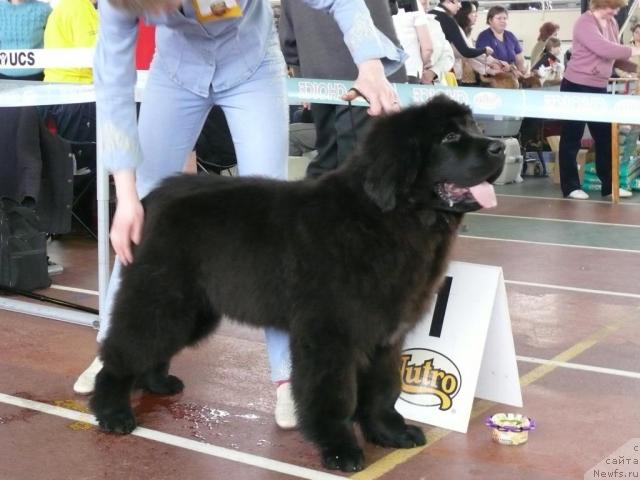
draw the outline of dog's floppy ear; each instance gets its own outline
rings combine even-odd
[[[368,154],[374,156],[365,174],[364,188],[365,192],[380,208],[384,212],[393,210],[397,204],[399,197],[408,195],[410,189],[417,177],[421,160],[420,149],[417,139],[410,137],[405,144],[405,148],[400,148],[396,151],[389,151],[390,145],[377,149],[368,149]]]

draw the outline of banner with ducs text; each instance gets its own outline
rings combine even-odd
[[[0,50],[0,69],[47,68],[87,68],[92,66],[94,53],[94,48],[48,48],[46,49],[30,49],[18,50],[4,49]]]

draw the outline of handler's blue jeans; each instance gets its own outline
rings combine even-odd
[[[261,65],[249,79],[240,85],[221,92],[211,92],[207,99],[186,90],[169,78],[162,66],[160,59],[156,57],[152,63],[140,111],[139,124],[139,135],[144,161],[136,172],[138,195],[142,198],[165,178],[182,171],[189,154],[193,149],[209,111],[213,105],[221,106],[225,114],[234,143],[240,175],[257,175],[285,180],[288,150],[288,107],[286,95],[286,74],[284,61],[276,40],[270,47]],[[266,329],[266,340],[273,381],[287,380],[290,375],[290,362],[289,339],[287,333],[274,329]],[[120,283],[120,262],[116,260],[108,288],[105,305],[108,311],[102,317],[97,339],[99,343],[105,338],[109,325],[113,300]]]

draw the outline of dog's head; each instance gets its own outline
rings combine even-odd
[[[504,144],[500,141],[482,135],[467,106],[454,101],[443,95],[439,95],[424,105],[407,109],[379,120],[374,126],[365,144],[364,160],[368,162],[365,177],[365,192],[384,211],[390,211],[400,205],[418,204],[434,209],[462,213],[495,205],[495,194],[491,184],[500,174],[504,164]]]
[[[483,86],[492,88],[515,89],[520,89],[520,84],[517,75],[512,71],[507,72],[500,72],[493,75],[480,75],[480,81]]]

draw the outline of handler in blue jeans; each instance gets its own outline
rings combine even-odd
[[[193,149],[209,110],[216,104],[223,109],[233,138],[240,175],[256,175],[285,179],[288,145],[288,113],[285,64],[280,51],[269,0],[227,0],[210,9],[211,2],[203,0],[106,0],[99,2],[100,26],[94,65],[96,93],[99,159],[113,174],[118,202],[110,234],[111,242],[117,256],[106,298],[107,312],[103,314],[97,341],[101,342],[107,333],[111,308],[120,281],[120,267],[135,261],[131,246],[140,242],[144,214],[140,200],[165,178],[182,170],[188,155]],[[375,28],[363,0],[298,0],[334,15],[359,71],[355,86],[370,103],[369,114],[376,115],[399,109],[396,93],[384,76],[400,68],[404,57],[403,52]],[[281,428],[294,428],[297,424],[288,381],[290,373],[289,339],[285,332],[267,329],[266,339],[272,378],[277,385],[276,422]],[[134,95],[136,76],[134,60],[137,20],[141,15],[148,24],[156,24],[156,53],[151,66],[137,125]],[[75,383],[74,391],[87,394],[93,390],[95,376],[103,366],[97,357]],[[352,91],[344,99],[354,99],[358,94]]]

